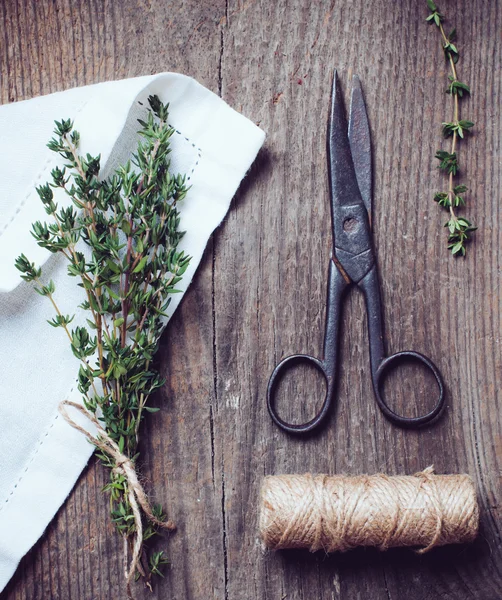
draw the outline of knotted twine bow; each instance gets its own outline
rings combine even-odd
[[[161,521],[154,515],[152,509],[142,485],[138,479],[135,467],[131,459],[120,450],[117,444],[106,432],[95,415],[79,404],[65,399],[60,404],[58,408],[61,415],[71,426],[80,432],[95,446],[112,458],[115,462],[114,472],[121,474],[126,478],[128,491],[127,496],[133,513],[136,531],[134,544],[132,550],[132,557],[128,565],[128,548],[126,535],[124,538],[124,570],[126,581],[128,597],[132,599],[131,585],[137,569],[141,569],[140,556],[143,540],[143,529],[141,515],[139,507],[143,510],[151,522],[160,527],[170,531],[175,530],[176,526],[171,520]],[[97,437],[75,422],[68,414],[65,406],[70,406],[78,411],[97,427],[98,433]]]

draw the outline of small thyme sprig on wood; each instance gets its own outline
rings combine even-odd
[[[173,529],[160,506],[150,506],[136,475],[140,424],[146,412],[157,412],[146,404],[152,393],[163,385],[163,379],[152,365],[171,298],[191,259],[177,249],[184,232],[179,231],[180,218],[177,206],[188,192],[184,176],[170,174],[169,169],[170,138],[175,131],[167,124],[168,108],[155,96],[150,96],[147,121],[140,120],[142,140],[131,162],[117,169],[109,179],[99,179],[100,157],[80,156],[78,150],[80,136],[69,119],[56,122],[55,136],[47,146],[66,161],[65,167],[55,167],[51,173],[52,181],[36,188],[51,223],[33,223],[32,233],[39,245],[52,253],[62,255],[68,262],[67,274],[77,279],[83,291],[83,301],[79,308],[88,313],[87,326],[70,327],[76,315],[65,315],[56,302],[54,281],[43,283],[41,270],[22,253],[15,262],[24,280],[35,284],[35,290],[51,302],[56,314],[49,324],[63,329],[70,342],[71,351],[80,362],[78,374],[78,389],[83,399],[83,407],[66,400],[60,408],[67,421],[84,433],[97,448],[100,460],[110,471],[110,481],[103,489],[109,493],[112,521],[124,540],[128,597],[132,597],[131,583],[134,578],[143,577],[149,587],[151,575],[158,575],[167,560],[163,552],[153,552],[148,558],[144,543],[162,528]],[[98,430],[95,436],[77,425],[65,411],[69,406],[85,415]],[[70,197],[70,206],[58,208],[54,189]]]
[[[474,125],[470,120],[460,119],[459,108],[459,100],[466,94],[470,94],[470,89],[468,85],[459,81],[456,67],[459,57],[458,50],[454,43],[456,38],[456,32],[454,28],[447,37],[443,26],[444,18],[433,0],[427,0],[427,4],[430,11],[427,21],[436,25],[440,31],[445,59],[450,63],[451,73],[448,77],[450,82],[446,91],[453,98],[453,118],[451,122],[442,122],[444,138],[452,137],[450,151],[439,149],[434,156],[439,160],[439,168],[448,175],[448,191],[435,193],[434,199],[440,206],[449,212],[449,218],[445,225],[448,230],[448,247],[454,256],[466,256],[466,243],[470,241],[472,232],[477,230],[467,218],[458,216],[456,208],[466,205],[462,194],[468,190],[464,184],[454,184],[454,177],[458,175],[459,171],[457,149],[457,144],[469,132]]]

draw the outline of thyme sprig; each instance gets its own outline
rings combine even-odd
[[[117,169],[109,179],[100,179],[100,156],[78,155],[80,136],[69,119],[55,123],[55,136],[48,144],[49,148],[64,159],[66,165],[52,169],[51,181],[38,187],[37,192],[50,219],[49,223],[37,221],[32,225],[32,234],[40,246],[67,259],[67,275],[76,278],[83,291],[83,300],[79,307],[87,314],[86,325],[71,326],[76,315],[63,313],[56,300],[54,281],[42,282],[42,270],[22,254],[15,260],[25,282],[33,282],[36,291],[51,302],[56,314],[48,324],[63,329],[70,342],[71,351],[79,361],[78,388],[83,400],[83,410],[98,427],[98,437],[94,438],[100,460],[110,470],[110,482],[102,489],[110,495],[111,519],[119,533],[124,537],[126,557],[132,553],[131,568],[126,570],[128,594],[131,598],[130,581],[136,577],[143,577],[149,586],[152,575],[159,575],[167,560],[163,551],[147,554],[145,542],[158,533],[160,527],[173,528],[159,505],[150,507],[134,489],[140,425],[146,413],[159,410],[148,405],[149,397],[165,383],[153,363],[171,299],[191,259],[177,248],[184,233],[179,230],[180,218],[177,205],[186,197],[188,189],[184,176],[170,174],[170,139],[174,131],[168,124],[168,106],[161,103],[158,97],[150,96],[147,117],[139,121],[141,141],[131,161]],[[70,197],[70,205],[60,208],[56,202],[55,190]]]
[[[436,192],[433,199],[443,208],[449,212],[449,218],[445,225],[448,230],[448,248],[454,256],[466,256],[466,244],[471,240],[471,235],[477,228],[466,218],[458,215],[458,208],[466,205],[463,195],[468,189],[464,184],[455,184],[454,179],[459,172],[457,145],[472,129],[474,123],[465,119],[460,119],[459,104],[461,98],[471,93],[469,86],[458,79],[457,65],[459,58],[459,53],[455,44],[456,38],[456,32],[454,28],[447,36],[443,27],[444,17],[440,12],[433,0],[426,0],[430,13],[426,20],[436,25],[441,35],[444,55],[450,66],[451,73],[448,77],[449,83],[446,91],[453,99],[453,117],[451,122],[442,122],[443,137],[447,138],[451,137],[451,146],[449,151],[438,149],[435,156],[439,161],[438,168],[448,175],[448,187],[447,191]]]

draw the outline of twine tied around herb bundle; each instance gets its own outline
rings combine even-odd
[[[123,475],[127,482],[128,492],[127,496],[133,513],[136,531],[131,560],[128,562],[128,550],[127,537],[124,535],[124,570],[128,596],[132,598],[131,585],[137,569],[141,569],[140,557],[143,541],[143,528],[140,507],[153,524],[170,531],[174,531],[176,527],[172,520],[160,521],[154,514],[143,487],[139,481],[133,461],[127,455],[122,452],[116,442],[110,437],[94,414],[87,410],[84,406],[69,400],[64,400],[59,405],[58,410],[68,424],[83,434],[87,439],[91,443],[112,458],[115,462],[114,471]],[[98,435],[94,436],[87,430],[74,421],[69,415],[66,409],[67,405],[74,408],[95,425],[98,431]]]
[[[431,466],[412,476],[389,476],[384,474],[355,476],[299,475],[268,476],[264,480],[261,491],[259,528],[263,543],[268,549],[306,548],[313,552],[323,550],[328,553],[347,550],[360,546],[376,546],[382,550],[399,546],[422,546],[418,553],[424,553],[436,546],[452,543],[471,542],[478,531],[479,513],[474,484],[469,475],[436,475]]]

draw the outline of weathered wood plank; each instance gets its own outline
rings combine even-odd
[[[217,92],[219,88],[220,31],[219,21],[225,10],[223,2],[200,7],[197,2],[173,3],[61,2],[19,3],[6,3],[2,8],[8,51],[9,77],[2,80],[1,101],[11,101],[72,86],[166,70],[180,71],[191,75]],[[167,507],[180,530],[171,538],[159,543],[159,547],[167,547],[177,578],[167,577],[158,593],[174,598],[221,598],[224,594],[223,558],[220,487],[213,484],[210,422],[213,391],[213,322],[211,301],[212,279],[211,252],[210,248],[194,285],[186,296],[162,346],[162,370],[169,382],[156,401],[164,408],[143,433],[145,463],[143,473],[153,497]],[[106,500],[100,492],[108,477],[94,460],[38,547],[24,561],[4,596],[23,599],[118,598],[124,596],[121,542],[110,525]],[[20,51],[36,43],[39,49],[30,57]],[[139,585],[138,596],[150,597]],[[187,519],[186,505],[193,507]],[[197,320],[187,316],[197,314]]]
[[[502,595],[500,527],[502,420],[499,414],[497,381],[502,377],[501,326],[501,231],[497,225],[502,171],[500,142],[501,62],[499,48],[502,7],[499,2],[443,0],[441,7],[459,31],[460,75],[473,87],[473,97],[462,105],[476,124],[476,134],[460,150],[470,188],[469,214],[481,229],[466,261],[454,261],[445,253],[442,216],[430,198],[441,184],[432,155],[441,142],[439,125],[449,114],[449,99],[443,93],[447,74],[435,29],[425,24],[426,8],[413,0],[391,5],[385,2],[228,1],[224,2],[86,2],[13,0],[0,5],[2,24],[0,56],[0,102],[8,102],[83,84],[164,70],[177,70],[194,76],[264,128],[268,140],[208,250],[195,280],[163,340],[160,359],[169,384],[157,400],[164,409],[145,429],[145,474],[157,498],[168,504],[181,529],[167,542],[174,567],[152,594],[138,588],[137,597],[206,600],[345,598],[473,598],[491,600]],[[265,389],[271,369],[282,356],[295,351],[321,352],[326,278],[330,241],[325,132],[332,67],[337,66],[347,94],[352,73],[361,75],[372,130],[375,177],[373,217],[383,294],[388,350],[418,349],[438,362],[448,385],[448,412],[437,425],[419,432],[402,431],[387,424],[375,406],[369,378],[366,323],[362,298],[355,292],[348,297],[343,321],[337,406],[326,428],[317,436],[302,441],[285,436],[272,425],[265,408]],[[256,536],[257,498],[261,477],[268,472],[365,472],[412,473],[432,463],[442,472],[468,471],[476,478],[483,513],[481,536],[473,546],[440,549],[420,558],[408,550],[358,551],[332,557],[296,552],[263,555]],[[29,553],[3,596],[8,600],[59,598],[121,598],[121,545],[107,522],[107,507],[100,494],[105,475],[93,461],[40,543]],[[310,372],[284,384],[281,409],[286,416],[305,418],[312,415],[323,388]],[[417,389],[423,390],[424,374],[411,367],[391,375],[388,388],[404,392],[392,398],[395,406],[412,411]],[[429,405],[425,392],[416,402],[421,410]]]
[[[464,161],[473,190],[470,213],[483,229],[468,261],[452,261],[445,252],[441,216],[430,197],[440,184],[433,157],[441,122],[449,113],[448,99],[443,92],[446,74],[435,30],[423,24],[424,10],[411,1],[389,9],[385,3],[315,3],[261,3],[241,7],[229,4],[230,16],[224,34],[222,95],[234,104],[242,102],[246,114],[259,107],[257,118],[268,134],[263,169],[252,190],[255,202],[237,197],[234,213],[216,239],[216,307],[216,324],[221,434],[221,463],[224,467],[229,598],[239,598],[250,585],[266,598],[355,597],[497,597],[501,589],[497,555],[499,524],[485,512],[480,542],[470,548],[451,548],[419,559],[405,551],[352,553],[343,557],[310,557],[303,553],[284,553],[260,559],[253,529],[247,525],[253,517],[260,479],[264,472],[415,472],[434,462],[439,471],[467,471],[478,477],[484,507],[500,494],[495,442],[489,441],[488,424],[499,427],[493,383],[500,368],[500,349],[478,331],[498,336],[500,296],[481,284],[473,269],[492,280],[501,264],[493,249],[500,247],[500,233],[486,226],[492,212],[485,212],[482,198],[498,189],[499,166],[478,178],[479,166],[501,122],[485,127],[486,115],[495,112],[501,85],[477,81],[483,71],[474,67],[493,59],[492,40],[482,27],[486,16],[475,18],[461,36],[460,46],[468,60],[460,64],[460,74],[473,84],[474,98],[465,105],[479,129],[465,147]],[[369,379],[366,330],[362,298],[353,294],[347,303],[341,349],[341,371],[336,414],[322,434],[301,443],[285,436],[269,423],[264,401],[267,378],[279,358],[294,351],[321,351],[326,271],[330,248],[324,137],[332,66],[339,68],[347,90],[352,72],[362,77],[372,129],[375,170],[375,231],[384,298],[389,350],[415,348],[438,360],[449,387],[449,411],[437,426],[417,433],[400,431],[386,423],[376,408]],[[290,416],[289,406],[304,404],[297,417],[312,415],[321,389],[309,380],[284,387],[284,414]],[[408,410],[424,375],[406,368],[389,381],[404,392],[395,404]],[[461,16],[486,7],[448,3],[444,8],[453,23],[465,22]],[[241,53],[248,36],[257,41],[247,52],[246,65],[255,65],[256,76],[231,77],[234,71],[242,72]],[[491,5],[493,29],[500,20],[500,6]],[[424,393],[417,401],[421,410],[430,405]],[[233,398],[239,398],[239,414],[235,414]],[[410,590],[410,580],[421,584]],[[492,363],[485,367],[487,352]]]

